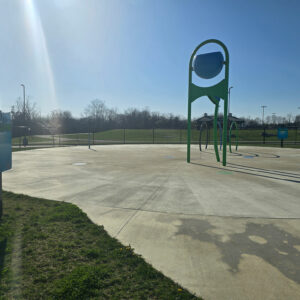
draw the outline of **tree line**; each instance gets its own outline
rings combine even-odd
[[[89,103],[80,117],[74,117],[70,111],[55,110],[46,116],[42,116],[35,103],[27,100],[24,108],[24,104],[19,98],[11,109],[13,124],[13,136],[18,136],[26,134],[34,135],[41,134],[64,134],[84,132],[95,132],[107,130],[124,128],[129,129],[149,129],[153,128],[168,129],[187,129],[187,119],[177,115],[169,114],[164,114],[157,112],[151,112],[148,108],[142,109],[130,108],[121,113],[115,109],[107,107],[104,101],[96,99]],[[263,124],[261,118],[241,117],[241,126],[245,128],[259,128],[263,126],[275,127],[279,124],[283,124],[287,126],[300,126],[300,115],[294,116],[291,113],[284,117],[274,115],[266,116]],[[196,117],[192,124],[194,128],[198,128],[198,122]]]

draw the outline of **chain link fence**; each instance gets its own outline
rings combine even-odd
[[[74,146],[91,144],[92,145],[119,144],[186,144],[187,140],[187,129],[158,129],[115,129],[92,133],[59,134],[51,135],[37,135],[19,136],[13,138],[13,148],[30,147],[51,147]],[[239,129],[237,133],[236,129],[232,131],[231,139],[234,144],[237,137],[240,145],[256,145],[275,146],[280,147],[280,141],[277,137],[277,129]],[[284,147],[295,147],[300,148],[300,129],[293,128],[289,130],[288,138],[284,142]],[[208,139],[208,144],[213,144],[213,130],[210,128],[208,132],[202,132],[202,143],[206,143],[206,139]],[[200,132],[198,129],[193,129],[191,137],[193,144],[199,144]]]

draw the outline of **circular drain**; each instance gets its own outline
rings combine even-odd
[[[73,163],[73,165],[78,166],[82,166],[88,164],[84,162],[75,162],[77,163]]]

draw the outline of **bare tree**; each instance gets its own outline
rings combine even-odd
[[[92,120],[92,126],[94,131],[97,130],[102,129],[103,126],[105,121],[106,121],[109,114],[109,110],[106,106],[104,101],[97,99],[95,99],[87,106],[84,112],[84,116],[89,119]]]
[[[30,101],[28,97],[25,106],[25,112],[24,110],[24,106],[23,101],[19,97],[11,108],[12,117],[13,123],[13,135],[23,135],[25,130],[24,128],[27,128],[26,133],[30,129],[31,133],[34,133],[38,131],[41,127],[41,115],[39,110],[37,107],[36,103]],[[24,129],[19,129],[22,127]]]

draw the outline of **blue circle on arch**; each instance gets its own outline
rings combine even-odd
[[[210,79],[218,75],[221,71],[223,67],[224,63],[224,58],[222,53],[220,52],[213,52],[209,53],[201,54],[195,56],[193,63],[193,69],[198,76],[205,79]]]

